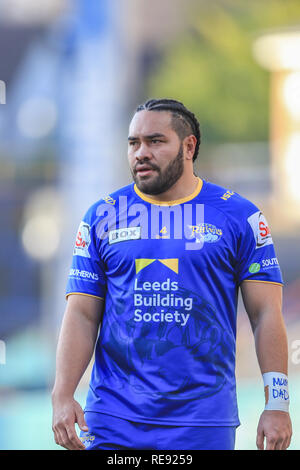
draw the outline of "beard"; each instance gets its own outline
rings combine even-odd
[[[183,157],[183,148],[181,143],[178,153],[174,159],[170,161],[165,170],[161,171],[159,167],[150,163],[146,160],[142,163],[145,163],[157,172],[157,176],[152,177],[150,180],[143,180],[138,177],[135,170],[131,171],[133,179],[137,186],[140,191],[146,194],[153,195],[157,195],[165,192],[171,188],[178,180],[182,175],[184,170]]]

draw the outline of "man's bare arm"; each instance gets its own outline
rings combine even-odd
[[[269,371],[278,371],[287,374],[288,354],[286,331],[282,315],[282,287],[276,284],[244,281],[241,286],[241,290],[244,303],[251,325],[255,340],[256,351],[259,365],[262,374]]]
[[[288,351],[286,331],[282,314],[282,287],[279,285],[268,283],[244,281],[241,285],[241,290],[244,303],[251,325],[255,340],[256,353],[262,375],[267,372],[280,372],[287,375],[288,371]],[[266,437],[266,449],[285,449],[289,446],[291,438],[292,430],[290,418],[288,413],[281,411],[274,410],[274,411],[265,410],[262,414],[259,422],[257,436],[257,446],[260,450],[264,448],[264,437]]]
[[[53,430],[56,443],[66,448],[73,450],[84,448],[75,431],[76,421],[82,430],[87,430],[83,410],[79,404],[74,398],[74,394],[79,382],[87,367],[92,357],[100,323],[103,307],[103,300],[99,298],[77,294],[73,294],[68,297],[67,305],[63,320],[57,347],[56,368],[56,375],[54,387],[52,392],[53,414]]]

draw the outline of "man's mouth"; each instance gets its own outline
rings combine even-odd
[[[140,167],[136,167],[135,171],[137,175],[142,176],[146,176],[151,174],[155,171],[157,171],[153,168],[148,166],[138,166]]]

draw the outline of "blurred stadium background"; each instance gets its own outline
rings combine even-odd
[[[115,189],[130,182],[126,153],[128,124],[136,105],[150,97],[172,97],[183,101],[199,118],[203,136],[197,166],[198,175],[238,192],[250,199],[263,210],[270,224],[284,278],[284,315],[288,333],[291,406],[294,434],[290,449],[300,449],[300,315],[300,28],[300,4],[298,0],[210,0],[87,0],[0,0],[0,211],[1,215],[0,272],[0,449],[56,449],[52,434],[50,393],[54,378],[56,341],[65,305],[64,291],[77,227],[82,215],[91,203]],[[237,433],[237,449],[255,449],[256,427],[264,404],[263,385],[255,354],[252,334],[247,316],[240,301],[238,315],[237,370],[238,397],[241,423]],[[89,376],[89,369],[78,387],[77,397],[83,406]]]

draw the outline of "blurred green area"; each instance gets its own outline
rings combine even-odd
[[[252,44],[257,35],[268,29],[299,26],[300,16],[300,2],[296,0],[255,0],[249,2],[238,2],[234,0],[219,0],[211,2],[195,1],[190,7],[189,27],[172,42],[164,52],[163,59],[150,75],[147,84],[147,96],[152,97],[162,97],[175,98],[181,101],[196,114],[200,121],[205,142],[247,142],[268,140],[269,114],[269,73],[257,64],[252,54]]]
[[[55,450],[62,449],[57,446],[53,438],[51,400],[50,392],[36,390],[38,391],[19,392],[15,391],[11,396],[6,398],[4,405],[0,403],[0,426],[2,435],[1,440],[1,450]],[[264,405],[264,399],[262,385],[259,380],[238,380],[237,392],[241,425],[237,430],[236,441],[236,450],[256,450],[256,431],[260,414]],[[300,419],[297,410],[300,405],[300,398],[298,392],[300,384],[299,377],[292,377],[290,381],[290,391],[292,396],[291,415],[294,432],[289,450],[297,450],[300,446],[300,438],[299,431]],[[84,407],[86,390],[82,389],[74,396],[79,402]]]

